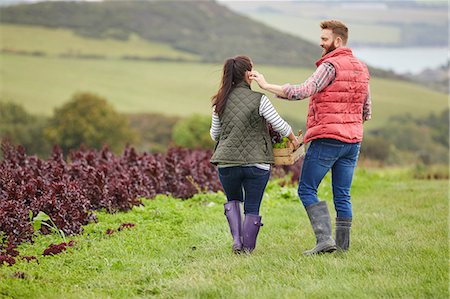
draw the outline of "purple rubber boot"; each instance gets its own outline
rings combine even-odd
[[[233,242],[232,249],[234,253],[241,253],[243,245],[242,242],[242,220],[240,208],[240,201],[236,200],[232,200],[224,204],[224,213],[228,221],[230,229],[231,234],[233,238]]]
[[[263,224],[261,222],[261,216],[255,215],[246,214],[245,217],[243,227],[243,248],[246,253],[250,253],[255,249],[257,236],[259,232],[260,228]]]

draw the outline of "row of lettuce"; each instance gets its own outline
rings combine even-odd
[[[57,227],[67,235],[82,233],[83,225],[96,220],[95,210],[101,209],[109,212],[126,211],[141,203],[141,197],[151,199],[160,194],[165,194],[182,199],[190,198],[195,194],[203,192],[215,192],[222,189],[214,166],[210,164],[211,150],[196,150],[177,147],[171,148],[165,153],[138,153],[133,147],[127,147],[122,154],[116,155],[106,147],[100,150],[80,148],[72,151],[65,157],[59,147],[55,146],[49,159],[44,160],[32,155],[27,155],[23,146],[14,146],[3,140],[2,145],[3,159],[0,163],[0,231],[2,239],[0,245],[8,242],[16,244],[31,240],[34,233],[32,219],[41,212],[49,216]],[[272,174],[276,177],[285,177],[297,182],[300,169],[299,163],[289,166],[275,167]],[[44,234],[51,232],[43,225],[41,230]],[[290,176],[285,175],[292,172]]]

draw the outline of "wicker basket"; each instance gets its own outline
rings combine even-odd
[[[287,147],[285,148],[273,148],[274,157],[275,161],[275,165],[291,165],[295,163],[299,158],[305,155],[305,146],[303,143],[303,139],[302,132],[301,129],[298,133],[297,141],[298,140],[300,144],[300,145],[296,150],[291,142],[287,142]]]

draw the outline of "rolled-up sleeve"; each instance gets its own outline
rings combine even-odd
[[[221,131],[221,126],[219,117],[217,113],[213,110],[212,115],[212,120],[211,124],[210,133],[211,138],[215,141],[217,141],[220,135]]]
[[[363,120],[366,121],[370,120],[372,117],[372,101],[371,97],[370,86],[368,86],[368,91],[366,99],[364,103],[363,110]]]

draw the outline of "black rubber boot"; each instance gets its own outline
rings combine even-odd
[[[240,201],[236,200],[228,202],[224,204],[224,213],[228,221],[229,226],[231,234],[233,238],[233,242],[232,249],[234,253],[241,253],[243,245],[242,242],[242,220],[240,208]]]
[[[352,222],[352,218],[336,218],[335,233],[335,239],[338,252],[339,251],[346,251],[349,249],[350,241],[350,231]]]
[[[312,255],[321,253],[332,252],[336,251],[336,244],[332,237],[332,232],[330,215],[325,201],[321,201],[307,207],[306,210],[316,237],[316,247],[310,250],[304,252],[305,255]]]
[[[244,219],[243,230],[243,248],[246,253],[250,253],[255,249],[257,236],[259,232],[260,228],[260,227],[264,225],[261,223],[261,216],[255,215],[246,214]]]

